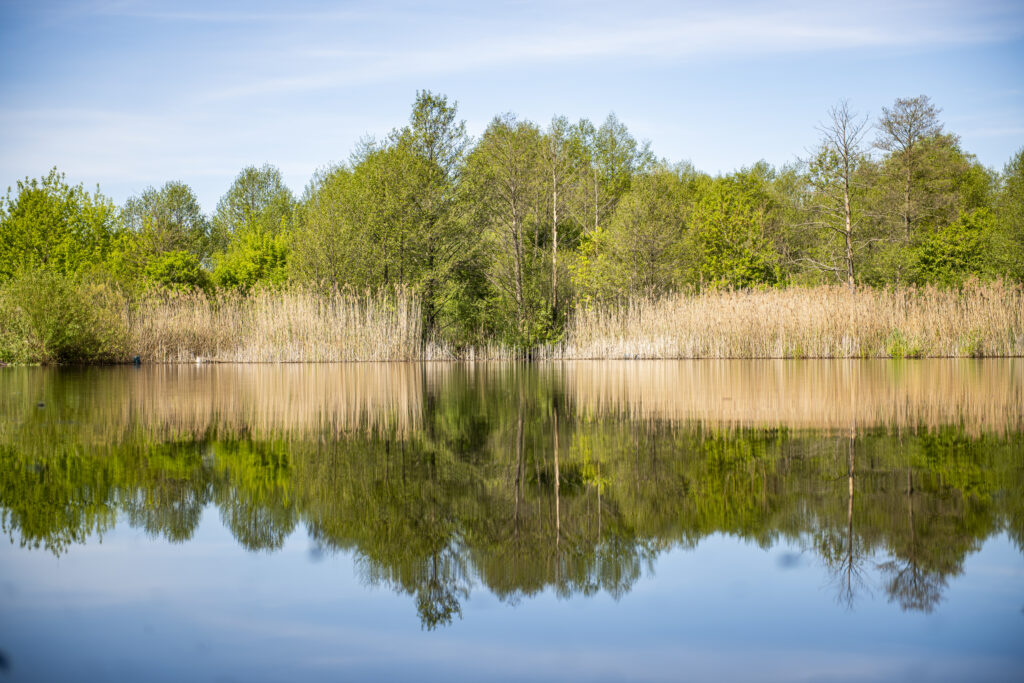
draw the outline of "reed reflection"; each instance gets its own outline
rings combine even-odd
[[[167,367],[69,372],[25,369],[0,371],[0,504],[3,528],[16,542],[58,553],[122,522],[174,543],[191,540],[203,509],[215,508],[242,548],[272,553],[301,525],[323,553],[352,553],[362,580],[411,595],[424,628],[436,628],[461,616],[461,604],[477,586],[513,603],[549,589],[564,597],[602,592],[621,598],[669,547],[691,548],[711,534],[729,534],[769,548],[782,540],[808,549],[831,577],[838,601],[852,608],[864,591],[880,591],[903,609],[931,611],[968,556],[989,536],[1005,531],[1022,544],[1021,365],[1015,361],[925,363],[695,363],[274,366]]]

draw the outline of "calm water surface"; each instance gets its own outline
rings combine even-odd
[[[534,364],[384,364],[0,370],[0,681],[63,680],[1022,680],[1024,664],[1024,360],[978,361],[727,361]]]

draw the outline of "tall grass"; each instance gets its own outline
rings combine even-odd
[[[563,342],[540,350],[540,357],[555,359],[754,358],[831,358],[1024,356],[1024,285],[999,281],[986,283],[972,282],[957,290],[931,287],[887,289],[859,288],[853,292],[843,286],[714,292],[697,295],[681,294],[659,298],[635,298],[618,306],[580,308],[568,323]]]
[[[408,290],[356,293],[339,290],[324,292],[303,287],[292,287],[287,289],[258,291],[247,295],[225,291],[212,298],[200,293],[157,293],[144,298],[129,314],[130,350],[146,362],[193,362],[197,359],[218,362],[305,362],[403,360],[419,358],[421,354],[421,312],[418,299]]]
[[[109,286],[42,275],[14,281],[0,288],[0,362],[117,362],[139,357],[146,362],[321,362],[522,358],[522,352],[493,339],[471,349],[455,349],[441,340],[424,341],[419,297],[405,289],[358,293],[345,290],[324,291],[299,286],[241,294],[224,290],[211,297],[203,293],[155,292],[131,303]],[[922,288],[850,289],[841,286],[680,294],[656,298],[635,297],[616,305],[581,307],[569,319],[561,342],[532,350],[534,359],[830,358],[949,357],[1024,356],[1024,284],[997,282],[972,282],[959,289]]]

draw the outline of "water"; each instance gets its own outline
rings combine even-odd
[[[1020,680],[1024,659],[1024,361],[728,361],[535,364],[377,364],[0,370],[0,513],[7,540],[0,542],[0,680],[625,680]]]

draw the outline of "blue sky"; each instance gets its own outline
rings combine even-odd
[[[792,161],[816,143],[815,125],[840,97],[873,118],[896,98],[927,93],[942,110],[942,120],[984,164],[999,169],[1024,143],[1024,3],[1016,2],[708,2],[584,2],[580,0],[428,3],[318,2],[153,2],[144,0],[0,1],[0,189],[56,166],[73,182],[96,186],[118,203],[149,186],[175,179],[190,183],[209,212],[243,166],[268,162],[280,167],[289,186],[299,195],[317,167],[346,160],[361,135],[381,136],[405,122],[417,89],[431,89],[457,101],[471,133],[479,135],[495,114],[510,111],[543,124],[556,114],[599,121],[613,111],[637,137],[650,140],[656,154],[671,161],[687,160],[708,172],[727,172],[763,158],[776,165]]]

